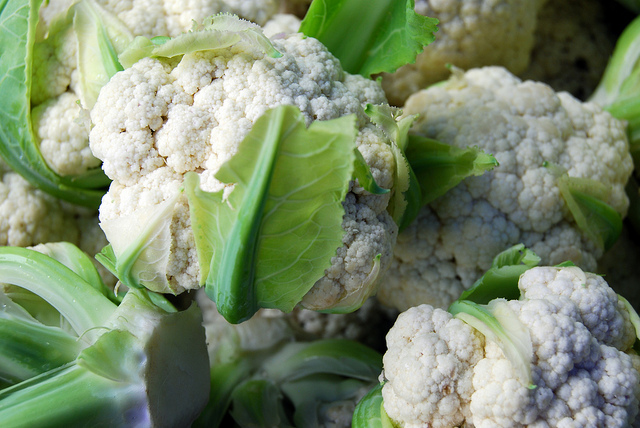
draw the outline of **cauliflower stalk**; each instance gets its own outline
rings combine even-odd
[[[136,63],[116,75],[104,86],[90,116],[95,124],[90,135],[90,147],[113,182],[100,207],[101,224],[111,244],[119,273],[135,275],[131,283],[175,294],[204,285],[225,316],[237,322],[248,318],[260,307],[277,307],[289,311],[299,302],[309,308],[343,312],[355,310],[376,290],[379,273],[387,269],[398,228],[387,208],[393,205],[395,218],[401,218],[403,209],[393,196],[399,155],[383,131],[366,116],[363,105],[386,103],[378,83],[343,72],[339,63],[318,40],[297,34],[268,41],[257,26],[228,15],[218,15],[194,31],[153,45],[139,38],[129,53]],[[199,38],[220,43],[202,49]]]
[[[206,404],[209,390],[208,375],[209,367],[200,310],[194,305],[180,312],[161,296],[142,290],[131,290],[120,300],[102,282],[90,259],[73,245],[57,243],[44,245],[37,248],[51,256],[29,249],[14,247],[0,247],[0,272],[4,284],[0,292],[0,353],[3,363],[1,373],[0,417],[7,426],[69,426],[86,424],[122,427],[136,425],[153,426],[173,426],[193,421]]]
[[[490,267],[494,256],[507,247],[521,242],[541,256],[543,264],[555,264],[569,259],[586,270],[595,270],[597,261],[618,237],[629,202],[624,189],[633,168],[624,124],[593,103],[583,103],[566,93],[556,93],[545,84],[529,81],[523,82],[502,67],[487,67],[463,72],[456,70],[447,82],[416,93],[406,102],[404,115],[420,114],[410,132],[418,138],[434,139],[457,148],[476,146],[495,157],[499,165],[481,176],[468,178],[421,209],[415,222],[399,235],[394,252],[394,261],[378,294],[382,302],[403,311],[419,302],[445,308]],[[410,138],[407,154],[409,161],[413,158]]]
[[[401,314],[387,336],[388,349],[384,357],[383,385],[379,394],[360,404],[365,408],[355,412],[354,427],[366,426],[368,414],[404,427],[425,426],[440,427],[463,426],[486,427],[561,426],[577,423],[582,426],[631,426],[637,424],[640,399],[640,358],[633,349],[638,340],[637,315],[624,299],[618,296],[599,275],[584,272],[576,266],[534,267],[522,264],[526,256],[514,258],[516,265],[494,266],[492,275],[482,279],[478,286],[466,293],[446,311],[427,305],[416,306]],[[515,300],[502,298],[502,294],[512,296],[517,289]],[[521,248],[516,247],[507,252],[520,252]],[[504,271],[514,268],[525,273]],[[379,409],[381,396],[384,408]],[[490,296],[496,297],[484,304]]]

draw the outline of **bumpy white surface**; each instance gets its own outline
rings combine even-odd
[[[103,88],[91,115],[94,125],[90,136],[92,152],[103,161],[103,170],[114,181],[100,208],[102,220],[115,219],[141,209],[148,209],[176,195],[186,171],[195,171],[200,174],[202,189],[215,192],[223,187],[213,176],[220,166],[235,153],[238,145],[254,123],[267,109],[284,104],[296,105],[308,121],[332,119],[352,113],[356,114],[360,131],[356,143],[378,183],[389,189],[393,183],[394,161],[388,142],[379,130],[370,123],[363,110],[363,103],[385,103],[384,95],[378,84],[364,78],[343,73],[338,61],[317,40],[296,34],[274,41],[274,45],[283,55],[279,58],[266,57],[261,53],[249,53],[238,48],[186,55],[179,64],[147,58],[118,74]],[[383,270],[390,262],[397,229],[386,209],[390,195],[373,196],[353,184],[344,203],[346,213],[342,222],[346,233],[331,266],[305,299],[305,305],[314,308],[331,306],[350,292],[360,287],[372,268],[374,256],[381,253]],[[199,271],[186,199],[183,195],[173,213],[171,255],[167,275],[175,292],[198,287]]]
[[[474,426],[479,427],[519,427],[523,426],[574,427],[601,426],[620,427],[631,426],[637,418],[640,398],[640,375],[637,369],[637,355],[627,354],[635,339],[635,332],[629,320],[629,315],[618,302],[616,295],[603,278],[593,274],[586,274],[577,268],[560,269],[548,267],[531,269],[523,274],[519,283],[523,300],[509,302],[510,307],[529,330],[534,352],[532,364],[533,382],[538,386],[533,390],[515,380],[512,366],[494,343],[487,343],[486,357],[475,366],[473,380],[474,392],[471,403]]]
[[[415,94],[407,102],[404,114],[421,114],[411,131],[460,147],[478,146],[498,160],[499,166],[479,177],[468,178],[446,194],[422,209],[416,221],[398,237],[394,262],[382,284],[378,295],[382,302],[402,310],[422,302],[445,308],[490,267],[494,256],[513,245],[523,243],[542,257],[542,263],[551,265],[570,260],[587,270],[594,271],[603,251],[577,227],[561,196],[554,177],[542,163],[546,161],[564,168],[571,177],[582,177],[597,180],[609,190],[609,204],[622,215],[626,215],[628,203],[624,187],[633,167],[623,125],[593,103],[582,103],[566,93],[555,93],[548,85],[530,81],[522,82],[502,67],[486,67],[455,75],[445,84]]]
[[[400,315],[387,335],[387,351],[383,356],[384,376],[387,381],[382,390],[385,410],[392,420],[400,422],[402,427],[426,427],[441,428],[459,426],[470,417],[469,405],[473,391],[472,385],[473,367],[484,357],[483,347],[484,341],[481,335],[465,323],[443,310],[426,305],[421,305],[410,309]]]
[[[32,110],[32,121],[40,146],[40,150],[50,167],[60,175],[80,175],[90,169],[100,167],[100,161],[94,157],[88,145],[90,122],[88,111],[81,108],[77,102],[79,97],[71,91],[67,91],[54,98],[49,99]]]
[[[67,241],[77,245],[86,252],[92,255],[96,254],[107,243],[98,226],[98,220],[95,212],[67,204],[34,187],[0,160],[0,245],[5,245],[26,247],[48,242]]]
[[[469,334],[469,327],[442,310],[423,305],[412,308],[401,314],[387,336],[388,350],[384,357],[384,376],[389,380],[383,388],[384,407],[390,417],[402,427],[424,426],[509,427],[625,427],[639,425],[640,381],[640,357],[631,350],[636,337],[628,312],[602,277],[584,272],[578,268],[537,267],[525,272],[520,279],[521,299],[507,302],[515,321],[519,321],[529,332],[533,352],[531,362],[532,381],[537,387],[531,388],[520,379],[498,345],[490,340],[479,340],[479,333]]]
[[[88,132],[77,125],[78,107],[75,103],[79,98],[75,86],[77,75],[77,42],[73,30],[56,34],[48,43],[36,43],[34,50],[33,88],[31,94],[32,107],[48,102],[33,113],[38,121],[35,127],[44,158],[52,169],[62,175],[81,174],[98,165],[99,161],[91,155],[88,143]],[[142,0],[95,0],[98,4],[119,18],[131,31],[134,36],[176,36],[191,29],[195,21],[201,23],[206,17],[223,12],[232,13],[249,20],[263,24],[281,9],[281,0],[252,1],[240,0],[220,0],[214,1],[192,0],[187,2],[177,1]],[[38,32],[44,36],[50,23],[70,8],[78,0],[51,0],[40,11],[41,21]]]
[[[129,27],[135,34],[151,38],[157,36],[176,36],[191,29],[194,21],[200,24],[204,18],[223,12],[235,14],[243,18],[257,23],[261,25],[279,11],[281,0],[190,0],[186,2],[173,0],[168,1],[152,0],[97,0],[98,3],[113,13]]]
[[[416,12],[439,20],[438,31],[435,35],[436,39],[416,59],[415,64],[407,64],[392,74],[384,75],[383,84],[390,103],[401,106],[408,96],[438,81],[446,79],[449,74],[446,64],[450,64],[465,69],[490,65],[504,66],[516,74],[525,70],[529,62],[529,56],[533,45],[537,11],[546,0],[416,0],[415,5]]]

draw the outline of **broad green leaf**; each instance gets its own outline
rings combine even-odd
[[[403,65],[414,62],[417,55],[435,39],[437,20],[419,15],[414,10],[414,0],[354,0],[314,0],[300,26],[300,32],[321,41],[341,62],[343,69],[352,74],[360,74],[366,77],[382,72],[392,72]]]
[[[640,144],[640,17],[636,17],[625,29],[617,40],[616,45],[598,86],[588,100],[598,103],[611,113],[616,118],[627,121],[627,129],[631,146],[633,152],[637,151]],[[624,0],[628,5],[635,3],[635,8],[639,8],[640,3],[634,0]]]
[[[384,194],[389,192],[391,190],[380,187],[376,182],[366,161],[358,149],[354,148],[355,161],[354,168],[354,176],[358,181],[359,185],[363,187],[367,191],[373,194]]]
[[[74,360],[83,345],[77,337],[57,327],[47,326],[40,323],[0,291],[0,389],[12,384],[20,382]]]
[[[114,294],[104,283],[94,264],[87,254],[71,243],[65,242],[54,242],[42,244],[32,248],[41,253],[53,258],[67,267],[104,295],[108,297],[113,301],[116,302]]]
[[[578,227],[601,248],[608,250],[618,239],[622,230],[622,216],[607,203],[610,193],[609,189],[599,181],[587,178],[572,177],[563,169],[557,165],[545,162],[544,166],[556,177],[556,182],[562,196]]]
[[[91,109],[96,101],[100,90],[116,72],[123,70],[122,66],[118,61],[117,56],[133,39],[133,34],[119,19],[92,0],[83,0],[73,5],[73,26],[78,42],[78,79],[79,95],[84,108]]]
[[[342,206],[353,172],[356,129],[354,116],[347,116],[329,121],[316,121],[307,129],[300,111],[292,106],[279,106],[259,118],[232,158],[220,168],[215,177],[222,182],[235,184],[227,200],[223,200],[222,192],[208,193],[200,190],[196,173],[187,174],[184,187],[189,201],[192,223],[203,281],[208,295],[216,302],[219,312],[229,321],[235,323],[248,319],[261,307],[291,311],[329,266],[337,248],[342,245],[342,218],[345,212]]]
[[[618,294],[618,300],[628,313],[632,325],[633,325],[636,335],[636,339],[634,343],[633,348],[636,352],[640,352],[640,317],[639,315],[628,300],[622,296]]]
[[[174,207],[180,195],[178,192],[175,196],[153,207],[140,208],[128,215],[102,221],[100,225],[111,245],[103,250],[98,258],[126,287],[140,288],[144,287],[152,291],[164,293],[176,293],[167,279],[166,271],[171,251],[171,225]]]
[[[30,99],[33,64],[33,47],[35,40],[35,33],[41,0],[0,0],[0,37],[2,52],[0,56],[0,115],[0,155],[8,165],[35,186],[54,196],[76,204],[94,208],[98,207],[109,181],[99,168],[85,176],[60,176],[49,167],[41,154],[32,128]]]
[[[45,300],[59,312],[69,323],[78,336],[83,334],[94,335],[90,330],[97,325],[103,325],[112,313],[116,306],[105,296],[70,269],[59,262],[45,255],[33,250],[17,247],[0,247],[0,273],[3,283],[12,284],[30,291],[36,294]]]
[[[466,300],[458,300],[451,305],[448,310],[451,314],[473,327],[485,336],[486,340],[495,342],[502,350],[506,357],[511,363],[515,373],[519,380],[531,389],[535,388],[532,378],[531,365],[533,358],[533,352],[531,340],[528,329],[523,325],[507,304],[505,299],[494,299],[487,305],[482,305]]]
[[[235,422],[244,427],[283,427],[281,428],[293,427],[289,421],[284,409],[283,402],[283,395],[277,385],[266,379],[249,379],[236,387],[233,391],[230,412]]]
[[[427,204],[439,197],[468,177],[481,175],[497,166],[499,162],[491,155],[485,153],[477,147],[471,147],[463,149],[431,139],[417,135],[410,135],[406,155],[420,185],[422,192],[422,204]]]
[[[492,300],[498,298],[503,298],[509,300],[517,300],[520,296],[520,291],[518,287],[518,282],[521,274],[539,264],[541,259],[532,251],[525,248],[523,244],[518,244],[498,254],[494,259],[491,268],[480,278],[476,281],[472,287],[465,291],[460,295],[459,300],[467,300],[472,301],[478,304],[487,304]]]
[[[638,66],[640,59],[640,17],[636,17],[625,29],[619,37],[616,43],[613,54],[609,61],[598,86],[590,98],[590,101],[596,102],[603,106],[608,106],[615,102],[619,97],[629,97],[622,89],[629,77],[633,75]],[[635,79],[639,78],[636,74]],[[637,93],[634,94],[637,98]]]
[[[267,55],[276,58],[281,56],[264,34],[259,26],[248,21],[241,19],[234,15],[221,13],[205,19],[201,25],[194,25],[193,29],[174,38],[164,37],[158,37],[151,39],[140,36],[136,37],[130,46],[119,55],[119,61],[126,69],[144,57],[160,57],[169,58],[193,52],[227,48],[233,45],[240,44],[259,49]]]
[[[352,428],[394,428],[394,424],[388,416],[384,408],[383,402],[382,391],[384,384],[380,383],[368,392],[358,403],[353,413],[352,424]]]

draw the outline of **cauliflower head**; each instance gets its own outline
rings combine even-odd
[[[408,100],[404,110],[405,114],[420,114],[411,131],[462,148],[477,146],[496,157],[499,166],[479,177],[468,178],[444,195],[421,209],[416,221],[399,235],[394,254],[394,261],[377,295],[384,303],[403,310],[418,303],[426,303],[439,307],[446,307],[490,267],[493,257],[505,248],[521,242],[541,257],[543,264],[553,265],[568,260],[592,272],[604,250],[578,227],[561,194],[556,177],[544,166],[546,162],[559,166],[571,177],[591,179],[606,187],[609,205],[623,217],[629,204],[623,188],[633,168],[623,124],[593,103],[582,103],[567,93],[556,93],[547,85],[531,81],[522,81],[502,67],[489,67],[467,71],[464,75],[457,73],[445,84],[416,93]]]
[[[427,305],[419,305],[401,313],[387,335],[387,350],[383,358],[384,371],[383,376],[386,381],[382,390],[385,411],[393,421],[402,421],[403,427],[447,427],[460,426],[465,420],[470,419],[470,403],[473,390],[472,386],[473,368],[483,357],[484,338],[477,331],[444,310]]]
[[[631,426],[637,422],[640,396],[639,356],[631,350],[637,336],[628,311],[601,276],[584,272],[576,267],[536,267],[525,272],[519,280],[520,300],[505,301],[512,314],[512,323],[521,323],[527,330],[532,344],[531,369],[534,389],[518,377],[511,362],[493,340],[485,339],[465,324],[453,328],[453,323],[459,321],[447,312],[424,305],[412,308],[401,315],[387,336],[388,350],[384,357],[384,376],[387,380],[383,388],[384,405],[388,415],[402,426],[467,426],[471,427],[578,426]],[[461,402],[454,412],[445,404],[449,402]]]
[[[41,35],[34,48],[33,88],[31,92],[35,133],[43,156],[49,166],[60,175],[80,175],[98,166],[101,162],[91,155],[85,117],[88,113],[79,106],[81,90],[78,86],[79,77],[78,62],[78,40],[70,23],[58,32],[59,23],[78,0],[52,0],[43,5],[39,12],[41,21],[38,30]],[[95,0],[102,13],[111,14],[135,36],[153,37],[158,36],[176,36],[190,30],[195,22],[200,22],[209,16],[222,12],[233,13],[250,20],[263,24],[280,10],[280,0],[256,1],[223,0],[213,1],[191,1],[187,3],[174,1],[142,0]],[[90,109],[91,105],[83,105],[84,109]]]
[[[221,13],[231,13],[262,25],[281,9],[281,0],[191,0],[187,2],[172,0],[165,1],[153,0],[96,0],[106,9],[112,12],[130,28],[135,34],[150,38],[157,36],[176,36],[191,29],[194,22],[202,22],[203,18]]]
[[[185,54],[180,61],[144,58],[125,71],[116,74],[102,90],[90,116],[94,125],[90,135],[91,150],[103,163],[103,169],[113,182],[100,207],[100,218],[103,223],[144,213],[176,198],[171,210],[170,252],[166,275],[173,294],[199,287],[200,276],[187,199],[180,191],[186,172],[193,171],[199,173],[201,189],[211,192],[228,188],[213,176],[221,165],[235,154],[238,145],[251,129],[254,122],[268,109],[285,104],[297,106],[308,123],[356,114],[359,131],[356,144],[378,184],[386,188],[392,188],[395,163],[388,141],[382,132],[372,124],[364,112],[363,103],[385,104],[384,93],[376,82],[343,72],[338,61],[315,39],[296,34],[272,41],[282,56],[276,59],[241,47]],[[305,297],[303,304],[310,308],[327,308],[359,289],[373,269],[372,259],[381,254],[380,267],[385,270],[390,262],[398,228],[386,210],[390,194],[372,195],[353,182],[343,204],[345,211],[342,224],[345,234],[330,267]]]
[[[544,0],[416,0],[415,5],[416,12],[439,20],[436,38],[416,59],[415,64],[405,65],[392,74],[384,74],[382,82],[390,103],[401,106],[410,95],[436,82],[446,79],[449,74],[447,63],[465,69],[490,65],[501,65],[516,74],[523,72],[529,64],[529,56],[534,43],[534,33],[536,26],[536,15]]]
[[[36,188],[7,166],[4,161],[0,160],[0,245],[27,247],[45,243],[65,241],[73,244],[92,256],[99,252],[107,243],[105,236],[99,226],[97,215],[95,211],[82,208],[63,202]],[[110,277],[105,271],[101,271],[105,280],[110,281]]]

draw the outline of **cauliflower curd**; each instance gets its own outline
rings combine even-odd
[[[611,427],[636,426],[640,399],[640,357],[631,349],[637,336],[628,311],[602,277],[584,272],[577,268],[538,267],[525,271],[518,284],[521,293],[520,300],[504,301],[512,313],[510,323],[521,323],[528,333],[532,344],[531,369],[533,388],[522,381],[499,346],[447,312],[425,305],[414,307],[401,314],[387,336],[388,350],[384,357],[384,376],[387,381],[382,390],[384,407],[390,418],[403,427],[451,427],[456,426],[479,427]]]
[[[399,236],[392,265],[378,294],[381,301],[402,311],[421,302],[445,308],[488,269],[494,256],[511,245],[522,243],[541,257],[542,263],[552,265],[568,260],[589,271],[594,271],[603,250],[578,227],[564,201],[555,176],[544,162],[558,166],[571,176],[591,179],[607,187],[608,205],[624,217],[629,203],[624,188],[633,168],[624,125],[594,103],[582,103],[567,93],[556,93],[546,84],[520,80],[501,67],[487,67],[462,73],[457,70],[448,82],[414,94],[406,103],[404,114],[421,114],[410,131],[460,147],[477,146],[497,159],[499,166],[479,177],[469,178],[421,210],[416,221]]]
[[[234,155],[239,144],[257,119],[269,108],[285,104],[298,106],[308,123],[356,114],[359,131],[356,142],[377,183],[384,188],[392,188],[395,163],[388,141],[365,115],[363,105],[386,103],[384,93],[376,82],[343,72],[338,61],[315,39],[296,34],[272,41],[282,57],[274,58],[238,47],[183,55],[181,61],[144,58],[123,72],[117,73],[103,89],[91,113],[92,121],[95,125],[89,136],[92,152],[103,161],[103,169],[113,182],[99,209],[102,223],[152,210],[163,202],[177,198],[171,225],[171,253],[166,272],[173,293],[199,287],[199,270],[186,197],[179,192],[186,172],[193,171],[199,173],[202,189],[209,192],[222,190],[226,186],[213,177],[223,163]],[[360,287],[372,270],[372,260],[381,253],[381,268],[386,269],[390,262],[398,228],[386,210],[390,194],[372,195],[353,182],[343,204],[345,209],[342,226],[345,231],[343,242],[325,275],[305,297],[304,305],[311,308],[326,308]]]

